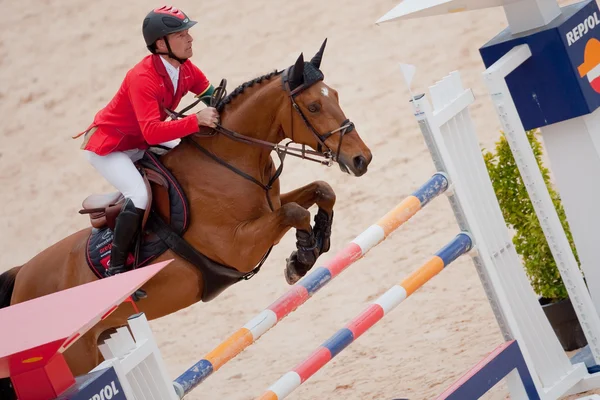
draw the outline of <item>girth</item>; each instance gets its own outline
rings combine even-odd
[[[162,219],[156,212],[152,211],[147,223],[148,228],[152,230],[166,245],[178,255],[193,265],[201,272],[203,279],[202,301],[207,302],[212,300],[230,286],[242,280],[248,280],[258,272],[271,251],[272,246],[255,269],[248,273],[243,273],[231,267],[215,262],[199,252],[180,236],[167,224]]]

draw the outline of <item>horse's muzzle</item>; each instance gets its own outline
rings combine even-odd
[[[355,156],[351,160],[348,164],[342,155],[338,162],[340,169],[344,172],[358,177],[364,175],[367,171],[369,165],[372,158],[369,153],[369,158],[362,155]]]
[[[370,160],[367,160],[364,156],[360,155],[353,158],[353,162],[355,174],[356,176],[360,176],[367,172],[367,169],[370,162]]]

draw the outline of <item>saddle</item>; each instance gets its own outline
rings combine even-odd
[[[122,193],[118,192],[92,194],[85,198],[82,204],[82,209],[78,211],[81,214],[89,214],[91,226],[97,229],[101,229],[107,227],[114,231],[116,220],[121,211],[125,198]],[[152,208],[153,192],[152,182],[159,186],[155,190],[162,188],[165,192],[169,189],[169,185],[165,177],[154,170],[147,167],[138,166],[144,180],[148,196],[148,204],[142,222],[142,230],[145,226],[149,215]],[[167,211],[171,207],[167,204]],[[168,201],[168,196],[163,197]]]

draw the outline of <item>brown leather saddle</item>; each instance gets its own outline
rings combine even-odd
[[[114,231],[117,216],[121,211],[125,198],[121,192],[117,192],[94,194],[89,195],[82,203],[82,209],[78,211],[81,214],[89,214],[91,226],[98,229],[107,227]],[[148,205],[142,221],[142,230],[145,226],[152,207],[153,191],[162,190],[167,191],[169,186],[166,178],[157,172],[149,168],[143,167],[139,167],[143,177],[148,195]],[[166,201],[170,200],[168,196],[163,197]],[[165,209],[169,210],[169,204],[166,204]],[[154,188],[151,182],[159,186]]]

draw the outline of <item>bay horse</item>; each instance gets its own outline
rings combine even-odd
[[[159,235],[159,242],[175,242],[155,257],[154,261],[174,260],[142,287],[148,295],[134,303],[125,303],[75,342],[64,354],[74,376],[87,373],[102,361],[97,346],[111,329],[125,325],[134,304],[151,320],[170,314],[200,301],[209,301],[230,285],[255,274],[273,246],[292,228],[296,228],[297,248],[287,260],[285,275],[289,284],[293,284],[311,268],[320,254],[328,251],[336,196],[330,185],[322,181],[316,181],[287,193],[280,193],[279,179],[285,154],[294,155],[328,165],[337,163],[342,171],[357,176],[364,175],[372,158],[372,154],[340,107],[337,91],[325,84],[320,66],[327,38],[309,63],[301,54],[293,65],[282,71],[275,71],[243,84],[226,96],[223,80],[211,100],[219,112],[220,120],[218,127],[184,138],[179,145],[159,157],[150,158],[163,170],[162,176],[178,182],[172,188],[182,191],[189,204],[183,203],[186,227],[178,233],[167,227],[166,236]],[[5,307],[99,279],[86,260],[90,237],[111,231],[105,226],[96,227],[92,224],[47,248],[27,262],[0,275],[0,307]],[[146,229],[157,232],[176,218],[166,191],[159,189],[155,179],[152,184],[152,216],[148,217]],[[318,207],[313,227],[309,210],[315,203]],[[303,147],[290,147],[279,143],[287,139]],[[270,154],[275,150],[281,161],[278,168]],[[197,266],[194,257],[203,259],[204,266]],[[170,110],[172,119],[183,115]],[[104,219],[109,220],[109,206]]]

